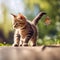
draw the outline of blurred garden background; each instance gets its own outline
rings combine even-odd
[[[38,13],[42,11],[46,12],[49,17],[51,21],[51,24],[47,26],[47,24],[46,26],[44,22],[46,17],[47,16],[42,17],[42,19],[38,22],[37,27],[38,25],[38,36],[37,45],[49,45],[56,44],[60,44],[60,0],[0,0],[0,46],[4,46],[4,45],[8,46],[12,44],[13,43],[13,39],[14,31],[12,24],[13,16],[12,18],[11,13],[16,14],[21,13],[25,15],[29,20],[33,20],[33,19]]]

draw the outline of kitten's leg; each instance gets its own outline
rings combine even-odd
[[[16,48],[19,44],[20,39],[20,35],[16,32],[14,35],[14,41],[13,46],[16,46]]]
[[[19,47],[20,46],[28,46],[28,42],[23,41],[26,39],[20,39]]]
[[[32,39],[30,45],[32,46],[36,46],[36,40],[38,39]]]
[[[23,45],[21,46],[28,46],[28,42],[23,42]]]
[[[31,38],[33,34],[33,31],[30,31],[25,38],[25,40],[23,42],[23,46],[28,46],[28,43]]]
[[[22,46],[23,42],[20,38],[19,46]]]
[[[19,38],[15,38],[14,41],[13,46],[16,46],[16,48],[19,44]]]

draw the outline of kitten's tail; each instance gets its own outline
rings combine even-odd
[[[41,12],[33,19],[32,23],[35,25],[37,25],[38,22],[44,14],[45,15],[47,14],[45,12]]]

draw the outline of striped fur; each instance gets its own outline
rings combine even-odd
[[[30,40],[31,44],[29,45],[34,46],[36,46],[37,36],[37,29],[35,25],[39,22],[37,21],[46,13],[41,12],[43,13],[38,14],[38,15],[35,19],[34,18],[32,22],[28,21],[25,16],[21,15],[23,14],[18,14],[17,16],[12,14],[14,16],[13,25],[13,26],[15,30],[14,38],[14,42],[13,46],[28,46],[28,43]]]

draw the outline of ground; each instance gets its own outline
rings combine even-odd
[[[4,46],[6,47],[0,47],[0,60],[60,60],[60,46],[43,46],[29,47],[14,47],[8,46],[10,47]]]

